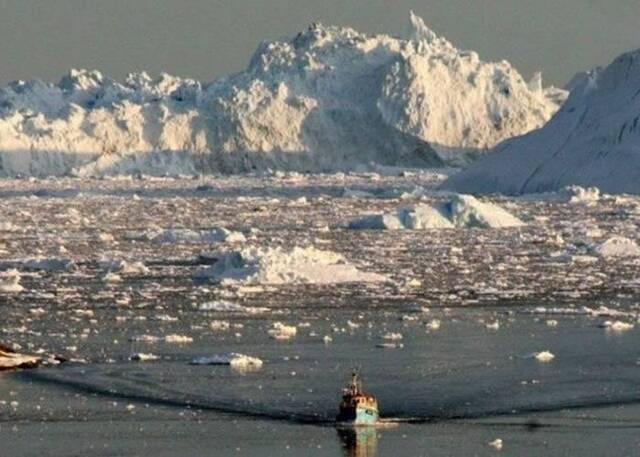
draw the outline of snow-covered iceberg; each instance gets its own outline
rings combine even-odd
[[[444,188],[461,192],[517,194],[557,190],[568,185],[595,186],[606,193],[640,193],[640,49],[619,57],[605,69],[596,69],[574,80],[570,97],[560,111],[542,128],[521,137],[509,140],[496,147],[492,153],[472,165],[463,172],[453,176],[444,183]]]
[[[523,222],[502,208],[494,204],[482,202],[470,195],[454,195],[450,201],[432,205],[421,204],[408,208],[402,208],[390,213],[366,216],[350,222],[348,227],[352,229],[371,229],[386,230],[408,229],[412,230],[421,229],[466,228],[501,228],[522,226]]]
[[[238,172],[266,168],[312,170],[348,169],[373,163],[420,166],[464,161],[466,157],[545,124],[565,99],[566,92],[553,88],[543,89],[538,75],[529,84],[508,62],[484,63],[475,52],[460,50],[425,26],[423,20],[412,14],[409,38],[362,34],[350,28],[329,27],[315,24],[293,38],[261,43],[245,71],[207,84],[164,74],[154,80],[145,73],[130,75],[122,84],[95,71],[73,70],[56,85],[37,81],[17,81],[0,88],[0,175],[91,175],[141,173],[154,174],[179,174],[201,172]]]
[[[355,282],[381,282],[387,280],[385,276],[374,273],[363,272],[347,261],[342,255],[329,251],[319,250],[313,247],[295,247],[289,250],[278,247],[270,248],[249,247],[241,250],[224,251],[218,254],[213,265],[202,268],[196,272],[196,278],[207,279],[227,283],[262,284],[279,284],[296,283],[325,284]]]

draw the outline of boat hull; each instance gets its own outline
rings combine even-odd
[[[379,415],[377,410],[371,408],[361,407],[356,408],[347,408],[341,411],[336,420],[340,423],[350,425],[373,425],[377,423],[379,419]]]

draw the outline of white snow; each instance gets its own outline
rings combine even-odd
[[[524,225],[520,220],[495,204],[480,201],[471,195],[453,195],[449,201],[443,203],[431,205],[421,204],[408,208],[402,208],[390,213],[367,216],[350,222],[348,227],[352,229],[386,229],[390,230],[403,229],[413,230],[422,229],[464,228],[497,228],[516,227]]]
[[[640,85],[640,49],[618,56],[606,69],[597,69],[585,74],[574,83],[570,96],[560,111],[542,128],[523,136],[508,140],[496,147],[492,153],[444,183],[444,187],[461,192],[517,194],[556,190],[568,185],[595,186],[606,193],[640,193],[639,169],[640,165],[640,100],[638,89]]]
[[[232,352],[227,354],[217,355],[206,357],[200,357],[192,360],[190,364],[197,365],[229,365],[234,368],[242,370],[243,369],[258,369],[262,367],[263,361],[258,358]]]
[[[607,259],[611,258],[630,257],[636,257],[640,256],[640,248],[635,241],[621,236],[613,236],[596,245],[592,249],[594,253],[603,258]]]
[[[293,38],[261,43],[245,71],[207,83],[162,74],[154,80],[145,73],[129,75],[122,84],[95,71],[72,70],[55,85],[38,81],[17,81],[0,88],[0,175],[92,175],[140,173],[164,175],[191,174],[200,171],[234,172],[270,168],[313,170],[352,168],[373,163],[413,165],[439,164],[444,159],[462,162],[468,154],[480,152],[508,138],[527,132],[547,122],[567,95],[556,88],[543,89],[538,76],[530,84],[507,62],[484,63],[475,52],[460,50],[426,27],[421,18],[411,15],[411,34],[406,38],[364,34],[349,28],[328,27],[316,23]]]
[[[214,264],[197,271],[196,276],[200,278],[206,278],[225,283],[272,284],[304,283],[315,284],[325,284],[355,282],[378,282],[385,281],[387,277],[374,273],[361,272],[341,255],[330,251],[319,250],[313,247],[295,247],[289,250],[278,247],[270,248],[249,247],[238,251],[224,251],[216,256],[217,260]]]

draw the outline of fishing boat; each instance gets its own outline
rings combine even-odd
[[[350,381],[343,390],[342,399],[336,420],[339,424],[359,426],[366,425],[373,425],[377,423],[379,419],[379,415],[377,399],[372,395],[364,393],[362,389],[362,384],[357,371],[353,371]]]

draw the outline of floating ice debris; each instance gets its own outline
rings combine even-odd
[[[499,438],[498,438],[493,441],[488,443],[488,445],[496,449],[497,450],[501,450],[503,447],[503,440]]]
[[[600,327],[615,332],[624,332],[630,330],[634,328],[634,324],[624,322],[619,320],[613,321],[608,320],[599,325]]]
[[[103,258],[98,261],[98,265],[101,269],[106,270],[113,272],[117,271],[123,274],[149,274],[149,269],[142,262],[138,261],[134,262],[130,262],[123,260],[111,259],[107,258]]]
[[[101,232],[98,236],[98,240],[104,243],[110,243],[114,241],[115,239],[112,234]]]
[[[200,311],[223,312],[237,313],[248,314],[259,314],[268,312],[270,309],[266,307],[253,307],[243,306],[236,303],[220,300],[222,301],[215,301],[203,303],[197,306]]]
[[[145,233],[144,237],[149,240],[156,243],[169,243],[173,244],[180,243],[203,244],[208,244],[224,242],[244,242],[245,238],[243,233],[231,231],[225,228],[214,228],[207,230],[175,229],[164,229],[153,231],[149,231]]]
[[[497,330],[500,328],[500,324],[499,321],[495,321],[495,322],[485,324],[485,327],[488,329],[493,330]]]
[[[103,277],[103,282],[108,283],[114,283],[121,282],[122,278],[117,274],[112,272],[107,272]]]
[[[268,334],[273,338],[279,340],[286,340],[296,336],[297,332],[297,327],[293,326],[286,325],[280,322],[273,322],[271,329],[268,330]]]
[[[229,365],[234,368],[241,369],[258,369],[262,367],[263,361],[258,358],[232,352],[227,354],[210,356],[211,357],[200,357],[192,360],[191,365]]]
[[[210,326],[212,330],[219,331],[225,331],[229,329],[231,324],[227,321],[215,320],[211,322]]]
[[[390,230],[405,229],[415,230],[420,229],[469,228],[494,228],[517,227],[524,225],[519,219],[498,206],[490,203],[481,202],[471,195],[454,195],[449,202],[432,205],[417,205],[413,207],[399,209],[394,212],[380,215],[367,216],[350,222],[348,227],[352,229],[386,229]]]
[[[160,357],[154,354],[150,353],[134,353],[128,358],[132,361],[141,361],[139,362],[148,361],[155,361],[160,359]]]
[[[17,268],[29,270],[56,271],[73,269],[75,267],[75,263],[73,260],[65,258],[49,257],[31,257],[22,259],[0,260],[0,269],[6,269]]]
[[[376,344],[377,349],[378,348],[387,349],[400,349],[404,347],[404,343],[390,342],[383,342],[385,343],[380,343]]]
[[[427,323],[426,326],[428,330],[436,330],[440,329],[441,325],[441,321],[437,319],[433,319]]]
[[[160,337],[149,335],[140,335],[138,336],[133,336],[129,338],[129,341],[135,342],[154,343],[160,341]]]
[[[19,271],[15,269],[11,269],[0,273],[0,292],[17,293],[23,291],[24,287],[20,283],[20,279],[21,277]]]
[[[187,336],[175,334],[165,335],[164,340],[166,343],[183,344],[192,343],[194,338]]]
[[[326,284],[352,282],[379,282],[388,280],[385,276],[379,274],[362,272],[348,262],[342,255],[329,251],[324,251],[311,247],[304,248],[298,247],[288,250],[281,248],[262,248],[252,247],[237,251],[226,251],[219,254],[214,264],[198,271],[195,276],[225,283],[270,284],[302,283],[319,284]]]
[[[614,236],[601,243],[593,247],[593,252],[601,257],[605,258],[636,257],[640,256],[640,248],[635,241],[621,236]]]
[[[555,357],[555,355],[551,353],[551,352],[547,350],[548,351],[543,351],[536,353],[533,354],[533,357],[538,361],[542,363],[547,363],[552,361]]]
[[[27,355],[17,353],[5,346],[0,345],[0,371],[13,369],[30,368],[35,368],[42,364],[43,358],[39,356]]]
[[[577,203],[590,203],[598,201],[600,198],[600,190],[596,187],[583,187],[575,185],[571,185],[573,186],[568,186],[558,192],[568,203],[576,204]]]

